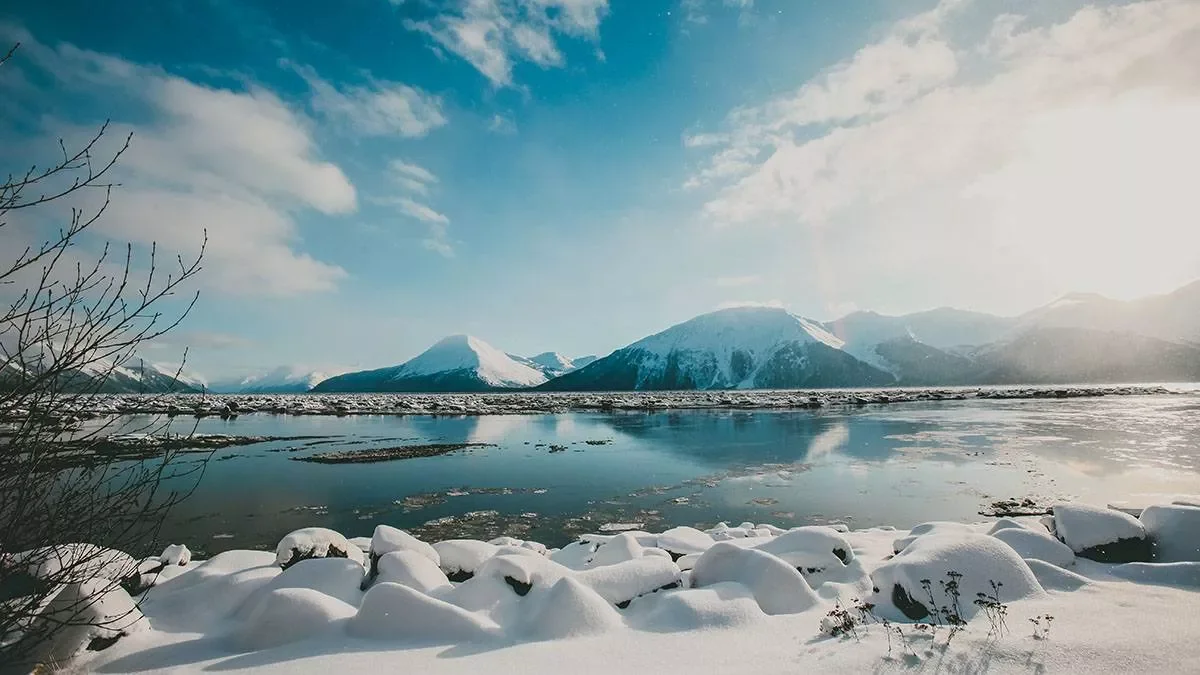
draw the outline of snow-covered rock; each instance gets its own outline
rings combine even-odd
[[[186,545],[174,544],[166,547],[159,558],[164,565],[187,565],[191,560],[192,554]]]
[[[441,561],[437,550],[431,545],[402,530],[386,525],[379,525],[375,529],[371,539],[370,554],[373,558],[393,551],[410,550],[418,553],[430,559],[435,565],[439,565]]]
[[[1024,559],[1037,559],[1061,567],[1067,567],[1075,563],[1075,555],[1071,548],[1050,536],[1024,528],[1006,528],[998,531],[991,535],[1009,545]]]
[[[500,547],[478,540],[455,539],[438,542],[432,545],[438,555],[441,568],[452,581],[466,579],[475,574],[476,569],[486,561],[496,555]]]
[[[37,647],[36,658],[43,663],[65,662],[97,641],[107,643],[128,635],[149,629],[149,624],[133,600],[125,590],[111,580],[100,578],[63,584],[49,600],[41,617],[42,625],[56,626],[53,637]]]
[[[258,650],[271,648],[310,638],[330,630],[332,626],[348,619],[356,614],[356,608],[343,601],[309,588],[289,587],[272,589],[256,603],[254,609],[238,627],[232,637],[232,642],[237,649]]]
[[[360,548],[352,544],[341,534],[327,528],[313,527],[296,530],[285,536],[278,544],[276,550],[276,563],[285,569],[303,560],[314,558],[345,558],[356,562],[361,566],[366,559]]]
[[[347,630],[351,635],[362,638],[429,644],[442,644],[477,641],[501,636],[500,626],[485,617],[403,585],[385,582],[375,584],[365,595],[357,613],[348,623]]]
[[[304,560],[288,567],[261,588],[249,595],[244,605],[238,611],[239,616],[244,617],[258,611],[258,607],[272,591],[283,588],[303,588],[313,590],[356,607],[362,599],[361,585],[364,577],[364,571],[360,563],[341,558],[314,558]]]
[[[1144,527],[1139,520],[1122,511],[1080,504],[1057,504],[1052,508],[1054,535],[1071,548],[1076,555],[1100,562],[1145,562],[1151,559],[1151,546]]]
[[[1200,562],[1200,507],[1177,504],[1148,506],[1142,513],[1140,520],[1153,544],[1154,561],[1161,563],[1186,562]]]
[[[399,550],[385,553],[376,560],[375,565],[376,574],[375,581],[397,583],[428,594],[447,589],[451,585],[445,573],[428,557],[414,550]]]
[[[538,640],[557,639],[599,634],[624,626],[621,617],[609,602],[590,587],[571,577],[564,576],[545,592],[536,596],[534,605],[528,609],[527,619],[521,631],[530,638]]]
[[[893,552],[899,553],[920,536],[932,534],[955,534],[972,533],[976,531],[972,526],[955,522],[935,521],[920,524],[912,528],[906,536],[898,538],[893,542]]]
[[[711,535],[691,527],[682,526],[669,529],[658,535],[656,547],[668,551],[674,559],[684,555],[702,553],[713,545],[714,541]]]
[[[27,573],[35,578],[57,584],[82,583],[98,578],[116,581],[123,581],[140,574],[138,561],[122,551],[84,543],[71,543],[48,546],[15,554],[9,559],[16,567],[24,567]]]
[[[155,626],[162,629],[185,631],[202,631],[210,628],[227,618],[251,596],[281,573],[273,553],[257,551],[227,551],[201,563],[186,573],[160,584],[143,599],[142,610],[155,617]]]
[[[575,573],[575,578],[595,591],[606,600],[620,607],[625,606],[635,598],[659,590],[677,587],[680,583],[681,570],[667,557],[647,556],[636,559],[588,569]]]
[[[991,536],[971,532],[951,533],[942,532],[918,536],[899,553],[870,574],[879,595],[878,607],[893,606],[909,619],[922,620],[929,616],[932,610],[948,607],[964,620],[969,620],[979,609],[973,604],[979,593],[994,595],[1003,603],[1025,598],[1044,597],[1044,591],[1027,564],[1010,546]],[[949,573],[961,574],[957,580],[959,600],[956,605],[953,593],[948,593],[943,583],[952,581]]]
[[[765,613],[770,615],[798,613],[810,609],[819,602],[819,598],[799,571],[778,557],[761,550],[743,548],[727,542],[718,542],[702,554],[691,571],[692,586],[700,588],[724,582],[734,582],[742,584],[750,589],[756,601]]]
[[[745,626],[762,621],[767,615],[759,605],[752,590],[742,583],[730,582],[717,582],[704,587],[671,592],[655,599],[655,603],[638,625],[647,630],[669,632]]]

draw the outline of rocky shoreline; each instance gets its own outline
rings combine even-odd
[[[1113,385],[1080,386],[969,387],[802,390],[731,390],[709,391],[556,393],[508,392],[465,394],[317,394],[233,395],[191,394],[102,396],[91,399],[86,410],[75,411],[80,416],[151,414],[156,415],[230,418],[253,413],[331,416],[370,415],[489,415],[557,413],[577,411],[650,411],[674,409],[809,409],[931,401],[954,401],[980,399],[1058,399],[1090,397],[1163,395],[1177,393],[1163,386]]]

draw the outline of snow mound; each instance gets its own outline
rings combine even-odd
[[[1075,591],[1090,583],[1089,579],[1079,574],[1042,560],[1030,558],[1025,561],[1043,589],[1051,591]]]
[[[312,589],[299,587],[271,589],[260,601],[232,637],[232,643],[238,648],[251,651],[271,648],[310,638],[328,630],[336,622],[344,621],[355,615],[356,611],[354,607],[342,601]]]
[[[1140,521],[1127,513],[1111,509],[1079,504],[1057,504],[1052,509],[1054,534],[1074,551],[1076,555],[1101,562],[1140,562],[1150,560],[1150,544],[1144,527]]]
[[[245,604],[238,610],[239,616],[245,617],[256,613],[273,591],[286,588],[302,588],[312,590],[343,602],[352,606],[357,606],[363,597],[360,588],[364,575],[364,570],[360,564],[350,560],[337,558],[316,558],[305,560],[290,566],[248,597]]]
[[[1027,529],[1024,524],[1011,518],[1003,517],[996,520],[992,526],[987,532],[987,534],[993,535],[1002,530],[1009,529]]]
[[[397,583],[431,595],[440,590],[448,589],[451,585],[445,573],[429,558],[414,550],[399,550],[386,553],[379,557],[375,564],[377,582]]]
[[[98,578],[116,581],[121,581],[139,574],[139,563],[131,556],[121,551],[90,544],[73,543],[48,546],[12,555],[11,563],[18,567],[24,567],[27,573],[35,578],[63,584],[82,583]]]
[[[743,548],[727,542],[719,542],[702,554],[693,567],[691,574],[692,586],[701,588],[724,582],[734,582],[742,584],[750,590],[759,606],[765,613],[773,615],[804,612],[818,604],[819,599],[800,572],[783,560],[762,550]]]
[[[436,565],[440,564],[440,556],[433,546],[421,540],[402,530],[385,525],[380,525],[375,528],[371,541],[369,552],[374,557],[378,557],[393,551],[411,550],[428,558]]]
[[[500,547],[483,541],[462,539],[455,539],[438,542],[432,546],[439,557],[441,569],[453,580],[462,580],[475,574],[476,569],[486,561],[496,555]]]
[[[930,534],[958,534],[975,532],[975,528],[969,525],[955,522],[934,521],[921,524],[912,528],[907,536],[896,539],[893,543],[893,551],[898,554],[919,537]]]
[[[646,546],[643,542],[657,543],[657,538],[640,532],[625,532],[613,537],[599,546],[587,563],[588,567],[612,565],[645,557],[662,557],[669,560],[672,556],[669,552],[654,546]]]
[[[658,535],[657,547],[667,551],[675,558],[685,555],[702,553],[713,545],[714,541],[711,535],[691,527],[682,526],[669,529]]]
[[[990,535],[1009,545],[1023,558],[1040,560],[1061,567],[1067,567],[1075,563],[1075,555],[1071,548],[1048,535],[1023,528],[1007,528]]]
[[[327,528],[313,527],[294,531],[285,536],[278,544],[276,550],[276,563],[285,569],[303,560],[314,558],[345,558],[357,562],[360,566],[364,563],[365,557],[361,549],[351,543],[341,534]]]
[[[272,553],[257,551],[229,551],[218,555],[182,575],[158,585],[143,601],[143,611],[153,616],[156,628],[184,631],[202,631],[230,616],[256,591],[260,589],[281,573]]]
[[[1142,513],[1140,520],[1153,543],[1154,561],[1162,563],[1185,562],[1200,562],[1200,507],[1176,504],[1148,506]]]
[[[992,536],[964,532],[960,533],[930,533],[917,537],[889,561],[874,570],[871,576],[880,597],[877,606],[884,607],[890,604],[911,620],[922,620],[930,616],[931,609],[952,608],[963,620],[969,620],[978,610],[974,603],[979,593],[996,596],[999,601],[1005,603],[1020,599],[1045,597],[1045,593],[1027,563],[1008,545]],[[959,600],[956,609],[953,595],[947,592],[942,583],[951,581],[950,572],[962,574],[958,581]],[[998,591],[992,588],[993,581],[998,587]],[[935,607],[930,609],[931,596]]]
[[[640,627],[649,630],[668,632],[746,626],[763,620],[766,616],[751,590],[741,583],[729,582],[719,582],[700,588],[672,592],[659,599],[640,623]]]
[[[149,624],[128,593],[107,578],[64,584],[50,599],[42,616],[47,624],[61,626],[50,639],[38,647],[37,659],[43,663],[64,662],[87,648],[93,640],[112,640],[149,629]]]
[[[832,528],[821,526],[805,526],[789,530],[758,546],[757,548],[772,554],[797,567],[822,567],[847,565],[854,560],[853,548],[842,535]]]
[[[446,644],[484,640],[501,635],[499,626],[485,617],[399,584],[385,582],[374,585],[365,595],[358,612],[348,623],[347,630],[353,636],[370,639],[391,640],[428,644]]]
[[[648,556],[637,559],[576,572],[575,578],[592,589],[607,601],[621,607],[627,606],[634,598],[659,590],[680,586],[681,571],[668,557]]]
[[[1110,571],[1113,576],[1135,582],[1195,589],[1200,590],[1200,562],[1147,563],[1133,562],[1114,566]]]
[[[623,626],[622,619],[613,606],[596,592],[576,579],[566,576],[561,578],[547,591],[536,598],[536,604],[528,610],[528,619],[522,631],[530,638],[540,640],[558,639],[603,633]]]

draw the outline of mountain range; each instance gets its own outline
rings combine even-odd
[[[312,391],[462,391],[523,390],[566,391],[856,387],[893,386],[1080,383],[1200,380],[1200,281],[1168,294],[1124,303],[1093,294],[1072,294],[1013,318],[945,307],[896,317],[861,310],[831,322],[821,322],[772,307],[735,307],[701,315],[635,342],[602,358],[569,359],[551,352],[528,358],[506,354],[474,336],[448,337],[411,361],[390,368],[346,374],[319,383]]]
[[[206,391],[236,393],[359,392],[476,392],[518,390],[567,391],[794,388],[1200,381],[1200,280],[1171,293],[1123,302],[1092,294],[1073,294],[1011,318],[944,307],[895,317],[863,310],[829,322],[821,322],[772,307],[735,307],[704,314],[627,345],[606,356],[567,357],[554,351],[527,357],[508,353],[468,334],[446,337],[407,362],[379,369],[333,374],[285,366],[246,377],[208,384],[139,358],[112,369],[102,392]],[[72,377],[98,377],[106,368],[97,367]]]

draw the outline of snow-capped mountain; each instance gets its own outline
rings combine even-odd
[[[891,375],[854,357],[842,350],[843,342],[815,321],[773,307],[736,307],[705,314],[634,343],[580,369],[557,378],[542,387],[547,390],[587,390],[632,389],[646,390],[857,386],[885,385],[895,382]]]
[[[957,354],[997,340],[1013,329],[1016,319],[949,308],[941,308],[927,311],[898,316],[889,316],[867,311],[856,312],[824,325],[829,331],[844,341],[843,349],[858,358],[890,372],[896,372],[889,358],[881,354],[878,348],[881,344],[902,342],[910,340],[941,351]]]
[[[289,366],[282,366],[274,369],[240,378],[220,380],[210,383],[208,390],[217,393],[234,393],[255,394],[278,393],[301,393],[309,391],[319,383],[344,371],[312,370]]]
[[[317,392],[414,392],[453,391],[470,392],[532,387],[545,383],[548,379],[541,371],[517,361],[502,351],[477,338],[466,335],[455,335],[443,339],[416,357],[400,365],[386,368],[348,373],[324,380],[312,389]]]
[[[595,355],[586,355],[571,359],[575,369],[578,369],[584,367],[597,360],[599,357]]]
[[[577,362],[556,352],[546,352],[530,357],[525,357],[509,354],[509,356],[519,363],[524,364],[541,372],[548,378],[557,377],[581,367]],[[582,357],[588,359],[583,365],[590,363],[596,357]]]
[[[1172,342],[1200,344],[1200,280],[1166,294],[1151,296],[1131,301],[1121,301],[1094,294],[1078,293],[1069,294],[1049,304],[1017,317],[1014,332],[1021,332],[1036,328],[1077,328],[1102,331],[1130,333]]]

